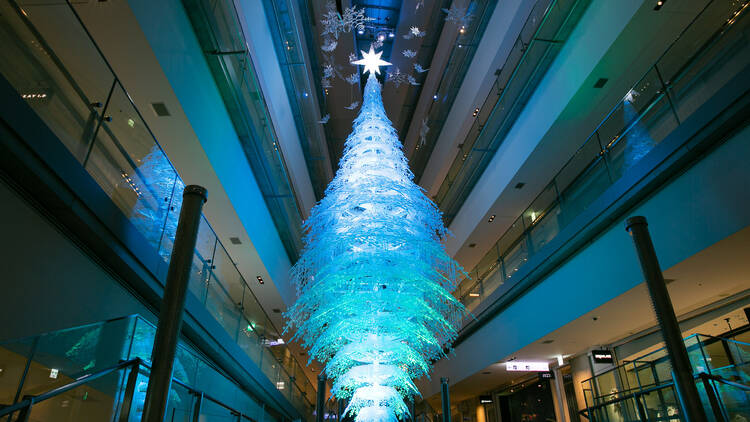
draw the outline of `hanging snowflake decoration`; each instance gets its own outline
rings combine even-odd
[[[414,26],[412,26],[407,34],[403,35],[403,38],[409,40],[415,38],[420,38],[425,37],[426,33],[425,31],[421,31],[418,27]]]
[[[333,382],[331,392],[336,399],[348,401],[344,414],[359,422],[393,422],[407,419],[408,409],[403,400],[420,395],[412,379],[428,375],[432,362],[445,356],[457,334],[458,323],[465,311],[460,302],[450,293],[465,274],[446,252],[443,243],[447,234],[439,209],[415,183],[399,139],[384,110],[380,85],[374,75],[379,57],[362,61],[370,70],[359,115],[355,120],[335,177],[305,223],[305,247],[291,274],[299,295],[296,302],[289,310],[287,326],[309,351],[309,357],[325,364],[324,372]]]
[[[329,35],[337,40],[341,32],[343,32],[344,25],[341,17],[337,11],[335,3],[333,1],[329,1],[326,5],[326,11],[323,15],[323,17],[320,21],[323,28],[321,34],[323,36]]]
[[[351,85],[354,85],[358,83],[360,78],[359,79],[359,75],[357,73],[353,73],[349,75],[344,79]]]
[[[357,60],[357,56],[353,53],[349,53],[348,60],[349,58],[349,63],[351,64],[355,61]]]
[[[413,66],[416,72],[421,74],[422,73],[429,71],[429,67],[428,69],[424,69],[420,64],[416,63],[414,63]]]
[[[334,74],[334,69],[332,64],[328,63],[329,64],[324,65],[323,72],[323,78],[328,79],[329,79],[333,78]]]
[[[333,87],[332,86],[330,79],[326,78],[322,78],[321,81],[321,87],[325,89]]]
[[[424,146],[426,143],[426,138],[427,134],[429,131],[428,121],[426,117],[422,120],[419,133],[419,142],[420,146]]]
[[[416,56],[417,52],[410,49],[406,49],[402,51],[403,56],[409,58],[413,58]]]
[[[460,25],[467,25],[473,17],[466,7],[461,7],[453,4],[450,9],[440,9],[446,14],[445,21],[447,23],[454,23]]]
[[[416,1],[415,12],[419,10],[420,8],[424,6],[424,0],[418,0]]]
[[[376,50],[380,49],[383,45],[383,40],[379,38],[378,38],[370,44],[370,48]]]
[[[412,75],[407,75],[407,82],[411,85],[416,86],[420,85],[415,79]]]
[[[400,71],[398,67],[396,67],[393,72],[388,72],[386,77],[386,81],[393,83],[397,88],[402,84],[409,83],[408,79],[409,75]]]
[[[336,49],[337,45],[337,41],[336,40],[332,38],[327,38],[321,48],[322,50],[326,52],[331,52]]]
[[[342,16],[342,20],[343,30],[346,32],[350,32],[354,30],[361,31],[365,29],[367,22],[374,20],[373,18],[365,17],[365,8],[357,9],[354,5],[345,9]]]
[[[329,121],[330,117],[330,114],[326,114],[317,122],[321,124],[325,124]]]
[[[349,110],[353,110],[357,108],[359,105],[359,101],[355,101],[350,104],[351,105],[344,107]]]

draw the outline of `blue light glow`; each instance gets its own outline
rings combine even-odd
[[[345,413],[356,416],[357,421],[395,421],[408,413],[404,398],[420,395],[412,380],[429,374],[431,361],[444,357],[446,348],[456,336],[457,325],[465,309],[450,293],[465,273],[445,251],[443,241],[447,233],[438,208],[415,183],[395,130],[385,113],[381,96],[381,87],[371,70],[365,89],[361,111],[347,140],[339,168],[325,195],[305,223],[305,249],[291,273],[298,290],[298,301],[289,309],[287,328],[309,351],[310,358],[324,363],[327,376],[333,380],[332,394],[338,399],[350,400]]]

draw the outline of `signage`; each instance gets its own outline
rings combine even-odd
[[[491,395],[480,395],[479,398],[480,403],[483,404],[488,404],[493,402],[492,397]]]
[[[602,349],[600,350],[593,350],[592,353],[593,362],[599,364],[613,364],[614,360],[612,352],[610,350]]]
[[[533,362],[515,361],[511,361],[506,363],[506,371],[516,371],[539,372],[549,372],[549,364],[546,362]]]
[[[550,380],[555,378],[554,375],[555,374],[551,371],[547,371],[549,372],[541,372],[538,374],[540,380]]]

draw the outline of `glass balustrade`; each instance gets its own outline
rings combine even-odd
[[[679,407],[672,382],[671,364],[664,347],[633,360],[626,362],[582,382],[586,406],[591,412],[594,421],[621,420],[680,420]],[[695,334],[684,339],[693,370],[703,406],[712,421],[716,420],[714,409],[725,416],[717,422],[750,416],[750,386],[750,357],[750,344],[738,340]],[[713,409],[709,395],[715,395],[721,408]],[[702,375],[713,376],[717,378],[710,378]]]
[[[0,399],[3,405],[13,405],[30,396],[39,397],[49,392],[113,367],[122,362],[139,358],[145,363],[139,366],[128,421],[140,421],[143,409],[156,327],[138,315],[44,334],[28,338],[0,343],[0,364],[10,376],[0,383]],[[241,412],[245,420],[270,421],[281,420],[281,415],[244,390],[186,343],[180,341],[175,359],[172,384],[168,402],[167,419],[177,421],[191,421],[196,407],[197,390],[222,398],[223,404],[203,396],[200,408],[200,420],[221,420]],[[30,420],[114,420],[115,415],[123,412],[124,392],[131,368],[122,368],[33,405],[30,414]]]
[[[144,239],[156,256],[157,268],[150,268],[157,276],[166,272],[176,231],[184,184],[125,90],[83,27],[72,6],[65,2],[8,1],[0,5],[0,73],[58,137]],[[270,320],[206,219],[202,216],[188,288],[276,386],[304,414],[310,414],[315,391],[304,370],[285,344],[279,342],[280,333]]]
[[[502,285],[512,280],[529,259],[551,242],[559,233],[664,139],[701,105],[750,62],[750,47],[746,41],[750,20],[746,19],[749,4],[715,0],[710,1],[637,83],[632,86],[552,180],[490,249],[462,282],[454,293],[471,312]]]

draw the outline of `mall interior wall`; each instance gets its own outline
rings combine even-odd
[[[613,221],[606,229],[533,287],[505,308],[458,345],[451,359],[438,362],[431,381],[421,385],[424,396],[429,397],[439,392],[439,378],[448,376],[453,384],[504,358],[642,283],[642,275],[632,242],[624,228],[624,219],[632,215],[646,216],[662,269],[666,270],[694,254],[750,225],[750,197],[743,195],[750,183],[746,159],[750,154],[750,128],[745,126],[691,167],[672,179],[621,217]]]

